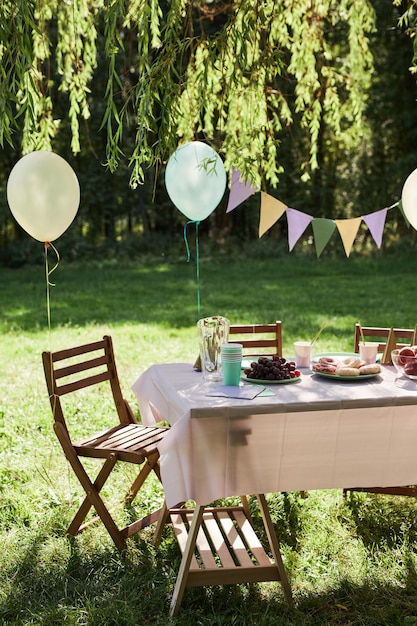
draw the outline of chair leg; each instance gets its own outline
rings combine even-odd
[[[117,548],[122,549],[125,547],[125,539],[118,528],[102,499],[98,494],[117,461],[117,456],[112,454],[105,462],[94,484],[92,483],[79,460],[76,456],[72,460],[71,464],[87,495],[68,530],[68,534],[77,534],[81,529],[79,522],[84,520],[86,515],[92,506],[93,506],[114,542]]]
[[[283,563],[279,544],[271,518],[266,500],[264,494],[257,494],[257,497],[263,520],[264,525],[275,563],[278,569],[283,590],[288,602],[292,604],[293,602],[292,593],[285,568]]]
[[[124,548],[125,543],[125,539],[118,528],[99,494],[109,475],[117,462],[117,454],[110,454],[101,469],[94,483],[92,482],[69,440],[65,429],[61,423],[55,421],[54,429],[61,444],[67,459],[72,467],[86,494],[86,496],[67,532],[70,534],[77,534],[80,530],[80,525],[84,520],[91,507],[94,507],[99,517],[105,526],[116,546],[120,549]]]
[[[253,526],[253,521],[249,504],[248,499],[246,495],[241,495],[240,497],[244,511],[248,519],[251,523]]]
[[[149,456],[146,460],[134,482],[132,484],[124,499],[125,503],[130,504],[134,499],[147,478],[152,470],[154,470],[160,480],[158,458],[159,460],[159,453],[157,452]],[[154,468],[158,467],[158,471]]]
[[[186,543],[176,581],[170,607],[170,617],[175,617],[178,613],[187,584],[187,580],[189,569],[195,546],[198,532],[199,531],[204,511],[204,506],[197,505],[194,512]]]
[[[94,522],[100,520],[105,526],[118,549],[124,549],[126,539],[146,527],[159,520],[161,513],[164,509],[158,509],[141,519],[131,523],[123,529],[119,529],[111,515],[99,493],[102,489],[118,460],[117,454],[109,454],[93,483],[87,473],[69,441],[67,434],[61,424],[56,422],[54,427],[65,453],[67,459],[71,465],[86,494],[84,499],[67,530],[67,533],[74,536],[82,531]],[[132,502],[151,471],[153,470],[160,480],[159,465],[159,452],[154,452],[146,461],[127,494],[125,500],[126,504]],[[87,523],[83,523],[92,506],[96,511],[97,517]]]
[[[83,531],[89,525],[89,523],[82,525],[93,504],[86,489],[87,494],[72,521],[67,531],[68,534],[75,535]],[[95,491],[100,492],[117,461],[117,457],[113,456],[106,460],[93,484]],[[85,486],[81,480],[77,470],[76,474],[85,489]]]
[[[153,539],[153,545],[158,546],[160,542],[162,536],[162,532],[168,520],[169,516],[169,510],[167,507],[165,499],[164,503],[161,509],[155,532]]]

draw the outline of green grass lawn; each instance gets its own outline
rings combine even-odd
[[[50,289],[50,327],[47,318],[45,275],[43,267],[0,271],[1,387],[0,414],[0,625],[138,626],[167,624],[170,598],[179,564],[179,551],[168,527],[158,550],[151,545],[152,528],[129,540],[127,551],[119,553],[100,524],[74,539],[64,535],[81,494],[55,438],[41,363],[41,352],[46,349],[56,350],[112,334],[121,383],[136,412],[138,407],[129,386],[151,363],[194,361],[198,351],[196,325],[199,316],[195,264],[181,259],[173,264],[159,260],[127,265],[107,263],[72,265],[63,260],[51,278],[56,285]],[[179,615],[172,623],[180,625],[302,625],[312,624],[397,625],[417,623],[416,506],[414,500],[356,494],[344,501],[340,491],[316,491],[303,500],[297,493],[267,495],[294,595],[295,605],[287,605],[278,583],[187,589]],[[200,264],[200,316],[222,314],[234,323],[283,321],[284,356],[292,354],[292,341],[312,338],[323,323],[328,322],[316,345],[316,351],[353,350],[354,324],[415,327],[417,311],[414,289],[415,259],[411,255],[401,258],[378,255],[372,258],[320,258],[287,255],[277,258],[203,259]],[[158,502],[162,492],[154,480],[135,507],[138,513]],[[131,476],[129,468],[118,470],[110,497],[116,500]],[[90,422],[99,429],[105,424],[107,408],[98,401]],[[261,533],[261,520],[255,513],[255,522]]]

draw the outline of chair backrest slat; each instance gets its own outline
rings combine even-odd
[[[63,424],[69,436],[68,428],[65,420],[61,397],[70,393],[76,392],[86,388],[108,382],[109,384],[120,423],[131,423],[134,419],[133,415],[122,395],[116,367],[111,337],[105,336],[103,340],[55,352],[44,352],[42,356],[45,376],[54,420]]]
[[[107,371],[102,373],[91,376],[62,385],[56,386],[56,390],[55,392],[58,396],[62,396],[72,392],[110,380],[109,374]]]
[[[82,372],[105,366],[108,372],[110,371],[107,369],[110,362],[108,356],[104,355],[96,358],[81,362],[74,363],[61,368],[55,368],[55,379],[66,377]]]
[[[79,356],[83,354],[105,349],[106,345],[105,337],[103,340],[66,349],[58,351],[52,352],[52,357],[54,362],[69,358],[75,356]]]
[[[282,356],[282,325],[280,320],[274,323],[268,324],[253,324],[231,325],[229,331],[229,342],[234,342],[242,344],[243,348],[243,354],[247,356],[275,355],[276,354]]]

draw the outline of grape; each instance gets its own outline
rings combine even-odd
[[[293,378],[300,377],[300,372],[296,369],[296,365],[294,361],[288,361],[284,358],[278,355],[274,355],[270,357],[259,357],[257,361],[252,361],[249,368],[243,370],[248,379],[268,380],[287,380]]]

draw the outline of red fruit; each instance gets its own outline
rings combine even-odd
[[[299,377],[301,376],[301,372],[299,370],[295,370],[294,373],[295,377]]]
[[[402,348],[401,348],[399,352],[399,362],[401,365],[405,365],[405,364],[410,362],[410,357],[414,358],[415,354],[414,350],[410,347],[406,346]]]
[[[414,361],[407,363],[404,367],[404,372],[409,375],[416,376],[417,376],[417,361],[414,360]]]

